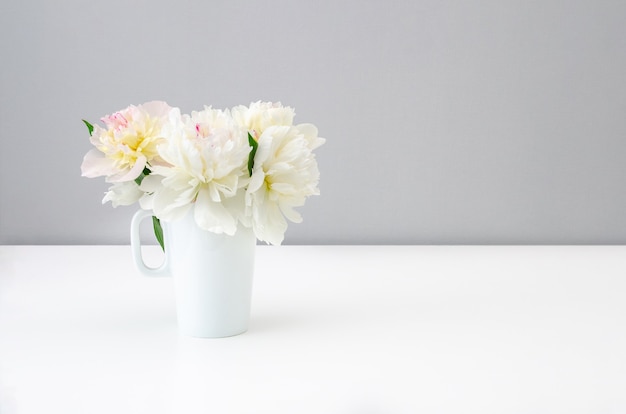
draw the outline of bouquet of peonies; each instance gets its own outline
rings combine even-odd
[[[81,168],[83,177],[104,177],[111,185],[102,202],[111,201],[113,207],[138,203],[144,209],[153,211],[156,237],[163,247],[160,221],[171,221],[181,218],[191,210],[199,227],[211,232],[233,235],[239,225],[251,227],[259,240],[276,245],[283,241],[288,221],[299,222],[303,219],[293,208],[303,205],[307,197],[318,194],[319,171],[313,150],[325,143],[313,124],[293,124],[294,110],[279,103],[259,102],[226,110],[208,108],[186,115],[162,102],[156,101],[137,106],[132,106],[103,118],[104,128],[86,121],[94,148],[85,155]]]

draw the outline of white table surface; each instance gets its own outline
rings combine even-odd
[[[221,339],[197,339],[178,336],[172,280],[142,277],[133,267],[129,246],[0,246],[0,413],[374,413],[626,413],[626,246],[609,247],[367,246],[258,246],[250,330],[243,335]],[[159,261],[159,247],[149,245],[144,252],[150,261]]]

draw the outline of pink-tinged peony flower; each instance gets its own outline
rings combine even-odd
[[[292,126],[295,113],[292,107],[283,107],[281,103],[277,103],[257,101],[253,103],[248,107],[242,105],[232,108],[231,112],[235,121],[249,132],[257,142],[264,131],[271,126]]]
[[[182,217],[190,208],[194,209],[195,222],[202,228],[215,233],[232,235],[237,231],[238,211],[244,211],[243,196],[235,197],[238,190],[247,184],[247,165],[250,148],[245,131],[236,124],[228,112],[206,108],[203,111],[181,116],[178,110],[173,111],[167,126],[163,129],[168,140],[158,147],[160,157],[169,165],[152,167],[152,174],[143,179],[140,189],[150,195],[141,200],[142,207],[153,210],[156,216],[165,221],[175,220]]]
[[[162,130],[163,124],[168,118],[172,108],[164,102],[154,101],[137,106],[132,106],[113,114],[101,118],[106,128],[95,125],[91,138],[92,144],[96,147],[85,155],[81,168],[83,176],[90,177],[105,176],[108,182],[122,182],[131,181],[140,176],[144,169],[151,164],[160,162],[157,146],[163,141]]]
[[[251,224],[257,238],[274,245],[280,244],[283,240],[287,225],[286,218],[293,222],[301,222],[302,218],[294,209],[304,204],[307,197],[318,194],[319,171],[313,150],[324,143],[324,139],[317,136],[317,129],[308,123],[296,126],[271,126],[266,128],[258,139],[258,147],[254,160],[254,166],[246,194],[246,205],[248,213],[251,217]]]

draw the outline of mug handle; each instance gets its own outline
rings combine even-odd
[[[153,277],[170,276],[167,251],[165,255],[163,263],[159,267],[154,268],[147,266],[143,260],[141,249],[141,245],[139,229],[141,223],[144,219],[153,215],[151,211],[141,209],[136,212],[133,217],[131,223],[130,236],[130,240],[133,258],[136,268],[144,275]]]

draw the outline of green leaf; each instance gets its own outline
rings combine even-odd
[[[163,251],[165,251],[164,245],[164,241],[163,232],[160,222],[160,221],[156,216],[152,216],[153,226],[155,235],[157,240]]]
[[[90,137],[91,136],[94,128],[92,124],[91,124],[87,121],[83,119],[82,121],[84,122],[88,129],[89,133]]]
[[[254,158],[258,147],[258,143],[257,142],[252,136],[249,132],[248,135],[248,140],[251,147],[252,147],[249,155],[248,166],[249,176],[250,174],[251,177],[254,164]]]

